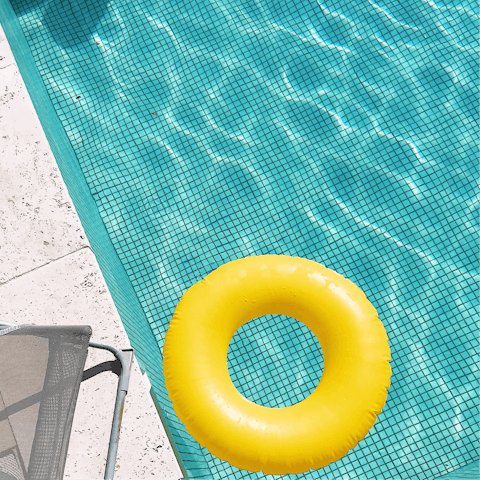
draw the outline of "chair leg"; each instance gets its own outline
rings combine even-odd
[[[90,340],[89,347],[97,348],[107,350],[113,353],[121,365],[121,370],[118,383],[114,414],[111,432],[109,447],[105,472],[105,480],[111,480],[113,479],[118,447],[121,424],[123,414],[125,399],[128,389],[133,358],[134,353],[132,349],[119,349],[106,343]]]
[[[105,480],[113,480],[120,433],[121,423],[123,414],[125,399],[127,393],[133,357],[133,350],[129,349],[127,350],[123,350],[115,356],[120,359],[122,366],[122,371],[119,377],[115,407],[109,446],[105,474]]]

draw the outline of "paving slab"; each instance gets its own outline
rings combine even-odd
[[[15,63],[14,57],[11,49],[6,38],[3,30],[0,24],[0,69],[2,69],[14,63]]]
[[[89,245],[81,224],[60,173],[22,78],[15,63],[0,25],[0,239],[0,284],[7,280],[85,246]]]

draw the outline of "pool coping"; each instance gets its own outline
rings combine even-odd
[[[9,0],[0,0],[0,20],[8,43],[14,58],[14,62],[20,73],[37,116],[73,203],[92,250],[100,267],[101,273],[128,335],[130,340],[141,337],[144,343],[147,339],[151,351],[149,357],[153,357],[160,362],[162,358],[160,350],[136,295],[112,244],[81,170],[76,156],[60,121],[54,109],[36,66],[28,45]],[[150,394],[173,450],[183,476],[187,477],[180,455],[172,438],[153,388],[150,388]],[[145,364],[147,359],[137,349],[135,358],[143,375],[147,370]],[[145,380],[151,384],[157,380],[151,377]],[[141,328],[138,328],[137,318],[142,318]],[[31,272],[22,272],[19,276],[25,275]],[[33,269],[43,268],[44,264]],[[8,280],[15,280],[18,276]]]

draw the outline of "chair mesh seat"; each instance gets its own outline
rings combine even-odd
[[[74,412],[84,368],[92,329],[88,326],[25,326],[0,329],[0,480],[52,480],[61,479],[63,475]]]

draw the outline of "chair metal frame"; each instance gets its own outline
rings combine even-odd
[[[100,341],[90,340],[89,347],[106,350],[111,352],[115,356],[115,360],[101,363],[84,371],[82,378],[82,382],[103,372],[110,371],[114,373],[119,377],[113,418],[109,445],[104,478],[107,480],[113,480],[121,426],[125,400],[128,389],[134,354],[134,349],[130,348],[126,349],[119,349],[113,346]],[[0,328],[21,325],[8,322],[0,321]]]

